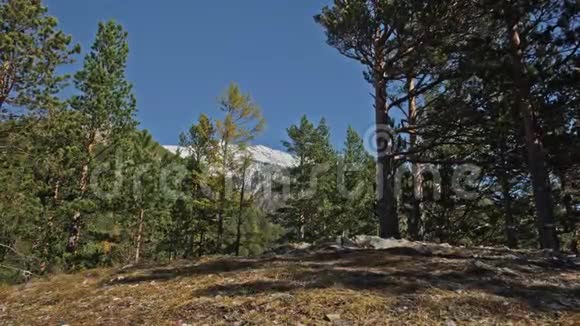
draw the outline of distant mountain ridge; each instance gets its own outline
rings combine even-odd
[[[290,168],[294,167],[298,164],[298,160],[291,154],[262,145],[248,146],[247,151],[253,160],[247,172],[249,183],[249,191],[255,194],[261,194],[256,199],[256,204],[266,211],[273,211],[283,205],[284,201],[284,196],[272,191],[272,184],[273,180],[287,173]],[[164,145],[163,147],[168,151],[175,154],[179,153],[182,158],[187,158],[190,154],[186,148],[174,145]]]
[[[297,162],[296,158],[288,153],[262,145],[253,145],[246,148],[252,159],[252,161],[261,165],[270,165],[285,169],[296,166]],[[186,148],[174,145],[164,145],[163,148],[176,155],[179,150],[181,157],[187,157],[190,155]]]

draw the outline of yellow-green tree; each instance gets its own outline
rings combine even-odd
[[[236,162],[235,157],[243,154],[249,142],[265,128],[265,121],[260,108],[251,97],[249,94],[244,94],[237,84],[231,83],[220,99],[220,109],[224,114],[223,119],[216,121],[216,130],[220,142],[217,160],[218,162],[221,185],[219,191],[220,195],[219,200],[219,207],[217,217],[218,222],[217,233],[217,247],[220,251],[223,240],[224,228],[224,220],[228,212],[227,183],[228,171],[235,171]]]

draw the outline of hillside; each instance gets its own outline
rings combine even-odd
[[[285,250],[283,254],[273,254],[253,259],[214,257],[162,266],[132,267],[94,270],[71,275],[54,276],[25,285],[0,289],[0,325],[49,325],[66,324],[127,325],[132,324],[167,325],[400,325],[524,324],[547,324],[576,325],[580,320],[580,266],[569,260],[556,259],[545,252],[519,252],[502,249],[469,249],[444,246],[402,246],[382,250],[342,248],[337,246],[322,246],[308,250]]]
[[[580,325],[580,0],[393,1],[389,0],[278,1],[176,1],[169,5],[160,1],[94,1],[0,0],[0,325],[370,325]]]
[[[248,146],[247,151],[255,164],[267,165],[274,166],[281,168],[287,168],[295,166],[296,160],[292,155],[285,152],[273,149],[266,146],[260,145],[251,145],[253,146]],[[179,152],[181,157],[185,157],[189,156],[187,149],[179,146],[171,145],[164,145],[163,147],[170,152],[175,154]]]

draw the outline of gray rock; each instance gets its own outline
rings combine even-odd
[[[288,293],[275,293],[270,295],[270,297],[274,299],[286,300],[290,300],[294,299],[294,296]]]
[[[352,244],[358,247],[365,248],[376,249],[380,250],[383,249],[387,249],[405,247],[412,247],[415,245],[411,242],[403,239],[399,240],[395,239],[383,239],[379,237],[375,236],[357,236],[352,240]]]
[[[332,322],[340,321],[341,319],[341,315],[339,314],[326,314],[325,317],[326,320]]]
[[[445,326],[457,326],[456,322],[452,320],[448,320],[445,322]]]

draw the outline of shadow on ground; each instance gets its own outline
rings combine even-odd
[[[536,311],[565,311],[580,312],[580,287],[577,282],[560,278],[562,273],[580,273],[578,266],[567,266],[555,261],[518,259],[474,258],[455,253],[426,253],[410,248],[395,248],[381,251],[372,250],[340,251],[329,250],[315,253],[305,253],[289,256],[277,256],[260,259],[246,259],[224,258],[188,265],[148,269],[139,269],[119,275],[106,285],[129,284],[151,281],[164,281],[182,277],[217,274],[230,278],[232,282],[225,284],[217,284],[195,291],[194,296],[243,296],[289,292],[304,289],[340,288],[366,291],[385,296],[406,296],[422,293],[433,288],[449,291],[479,291],[520,301]],[[276,279],[266,275],[258,280],[249,280],[237,276],[256,271],[276,271]]]

